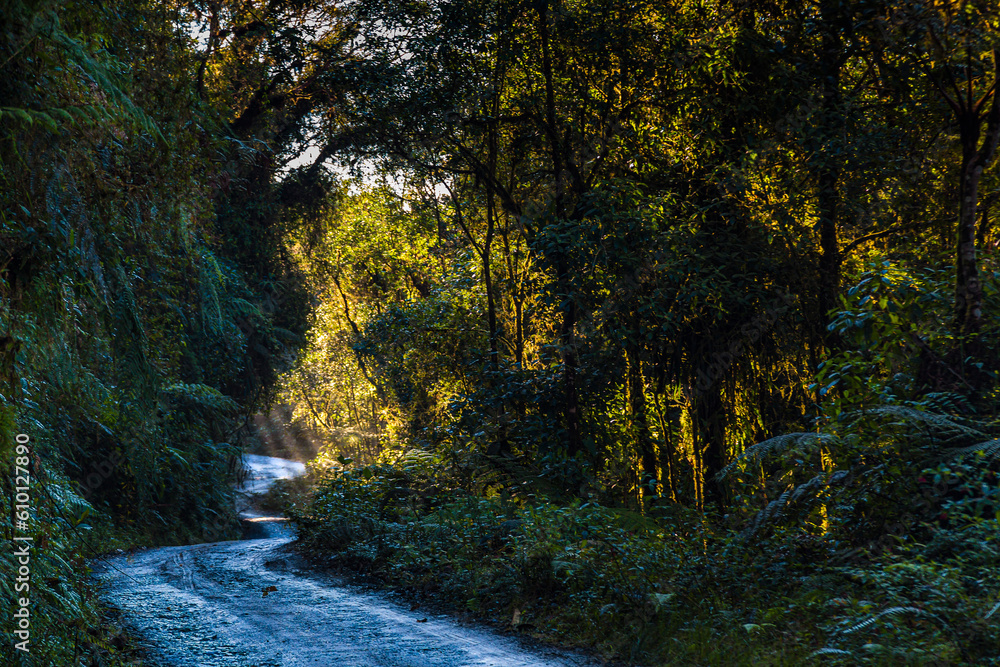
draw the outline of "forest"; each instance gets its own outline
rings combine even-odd
[[[136,650],[97,596],[87,563],[119,548],[231,540],[239,534],[231,489],[243,454],[290,442],[310,452],[309,475],[270,493],[299,531],[298,548],[320,567],[356,573],[418,599],[429,598],[517,633],[589,651],[615,664],[654,665],[1000,665],[1000,182],[1000,9],[993,0],[291,0],[3,0],[0,22],[0,445],[3,454],[4,540],[15,544],[15,465],[31,470],[32,652],[16,652],[8,632],[0,655],[12,665],[126,665]],[[16,556],[3,551],[3,605],[15,609]]]

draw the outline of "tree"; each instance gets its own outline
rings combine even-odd
[[[964,1],[933,4],[917,3],[910,8],[911,13],[903,18],[903,39],[912,38],[911,55],[931,88],[948,107],[961,151],[961,160],[957,176],[959,201],[955,249],[956,265],[955,290],[955,328],[961,334],[974,336],[981,331],[983,319],[983,291],[976,251],[980,184],[985,170],[994,158],[1000,138],[1000,96],[996,93],[1000,78],[1000,18],[994,3]]]

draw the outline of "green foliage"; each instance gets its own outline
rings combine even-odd
[[[23,665],[117,664],[129,658],[126,636],[103,625],[85,560],[121,545],[213,540],[238,534],[231,485],[240,456],[241,418],[266,396],[294,338],[274,325],[285,315],[271,298],[282,286],[275,281],[267,290],[226,256],[231,245],[217,219],[217,205],[230,178],[227,156],[235,143],[224,128],[232,107],[207,103],[192,76],[201,56],[180,30],[182,10],[176,4],[72,1],[7,3],[0,19],[0,88],[4,101],[0,114],[0,407],[5,456],[13,433],[30,436],[35,477],[32,527],[39,554],[33,561],[32,654],[18,658]],[[9,581],[4,581],[3,605],[13,608]]]
[[[902,540],[881,555],[843,565],[823,565],[839,547],[835,537],[811,536],[796,529],[782,531],[750,547],[734,532],[712,528],[695,513],[672,512],[647,516],[590,503],[551,504],[536,496],[473,495],[461,490],[440,465],[418,456],[398,465],[331,470],[314,479],[314,491],[292,495],[291,514],[300,531],[302,548],[320,563],[362,571],[419,599],[440,599],[523,632],[598,649],[605,655],[640,664],[798,664],[821,657],[847,664],[881,664],[891,655],[906,661],[944,660],[950,664],[990,664],[998,633],[987,617],[1000,591],[990,573],[996,563],[1000,524],[991,519],[929,529],[923,542]]]
[[[363,467],[322,479],[315,500],[296,508],[307,548],[416,590],[437,590],[458,604],[520,624],[558,606],[550,631],[576,625],[619,656],[714,665],[744,654],[750,662],[923,660],[919,650],[969,664],[992,658],[968,622],[905,594],[874,595],[889,564],[926,565],[946,580],[954,563],[923,546],[966,529],[992,531],[999,376],[994,206],[995,170],[982,171],[984,212],[974,243],[984,293],[981,329],[972,337],[955,321],[954,206],[957,200],[968,126],[993,132],[991,74],[996,36],[987,5],[971,2],[962,21],[934,3],[822,3],[773,8],[698,3],[584,2],[567,5],[488,5],[466,0],[400,7],[374,0],[353,4],[351,18],[370,30],[351,79],[365,92],[338,108],[340,127],[329,129],[327,146],[351,146],[397,184],[332,199],[318,226],[292,238],[302,266],[324,301],[300,366],[286,379],[286,397],[302,422],[331,437],[325,462],[356,457]],[[941,125],[943,104],[954,94],[979,106],[969,123]],[[416,451],[441,463],[434,473],[387,463]],[[967,612],[991,604],[992,589],[968,594]],[[843,599],[869,600],[835,623]]]
[[[18,608],[17,599],[26,596],[30,599],[30,653],[15,651],[12,641],[6,642],[0,652],[6,665],[79,664],[84,658],[108,665],[131,665],[139,654],[123,629],[108,618],[107,612],[97,601],[83,547],[99,543],[108,551],[123,543],[121,531],[111,531],[106,518],[95,512],[91,505],[73,491],[69,480],[50,467],[37,463],[27,466],[35,480],[31,487],[30,515],[26,526],[15,533],[11,514],[5,518],[2,528],[4,539],[13,545],[29,544],[30,564],[29,588],[16,591],[14,574],[21,564],[14,548],[5,549],[0,558],[4,572],[9,573],[0,584],[0,599],[12,612]],[[1,434],[4,442],[3,453],[12,460],[14,448],[7,443],[13,440],[16,431],[5,424]],[[13,479],[8,476],[0,482],[5,496],[13,497]],[[14,535],[31,536],[33,541],[29,543],[12,541]]]
[[[825,625],[829,644],[847,653],[840,664],[883,664],[888,660],[920,664],[943,661],[949,664],[990,664],[997,659],[996,647],[1000,637],[996,624],[989,621],[998,590],[990,574],[997,562],[998,528],[995,520],[952,529],[934,529],[926,543],[905,546],[875,567],[846,567],[838,570],[853,594],[832,599],[827,603],[830,608],[829,619]]]
[[[962,567],[992,558],[1000,371],[993,147],[1000,129],[996,10],[989,2],[948,3],[795,3],[779,8],[745,3],[588,0],[572,3],[394,2],[141,3],[13,2],[0,19],[0,279],[0,425],[30,432],[54,484],[51,512],[85,508],[156,541],[209,539],[203,525],[234,525],[228,485],[244,435],[239,415],[280,397],[296,430],[326,443],[319,462],[332,468],[294,510],[307,546],[409,587],[436,589],[463,606],[554,633],[585,633],[619,657],[713,664],[741,654],[752,660],[923,661],[921,650],[949,661],[985,661],[993,635],[965,619],[989,617],[996,590],[957,584]],[[322,165],[331,158],[370,178],[342,184]],[[966,530],[984,541],[950,557],[941,545],[965,540]],[[943,609],[929,589],[957,597],[959,612]],[[76,557],[86,551],[68,532],[59,548]],[[296,158],[306,145],[320,148],[314,165]],[[982,308],[962,309],[981,286]],[[955,243],[955,201],[965,236]]]

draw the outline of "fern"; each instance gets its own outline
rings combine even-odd
[[[947,445],[959,440],[981,438],[985,436],[981,430],[961,423],[951,416],[905,405],[882,405],[862,411],[856,411],[849,413],[848,418],[853,421],[871,416],[892,418],[891,425],[902,426],[918,424],[927,429],[927,433],[938,443]]]
[[[1000,457],[1000,438],[999,438],[958,449],[953,454],[953,459],[961,458],[967,455],[981,453],[987,460],[992,460]]]
[[[219,294],[223,281],[223,276],[216,260],[210,252],[205,251],[202,255],[199,267],[199,287],[201,302],[200,312],[204,330],[214,335],[221,335],[223,330],[223,318]]]
[[[77,523],[82,521],[95,510],[93,506],[86,500],[81,497],[67,484],[47,484],[44,489],[61,514],[65,515],[67,520]]]
[[[492,467],[487,468],[476,474],[472,489],[474,493],[485,495],[489,488],[496,485],[506,485],[510,479],[510,475],[499,468]]]
[[[963,395],[950,392],[932,392],[923,396],[921,404],[939,413],[960,414],[969,414],[975,411],[968,399]]]
[[[815,651],[809,655],[810,658],[827,656],[846,657],[854,658],[854,654],[849,651],[833,648],[826,647]]]
[[[789,507],[809,501],[816,501],[819,490],[842,483],[850,477],[847,470],[838,470],[829,475],[822,473],[799,485],[789,488],[754,517],[753,524],[742,533],[743,539],[749,539],[756,535],[761,529],[772,526],[786,516]]]
[[[399,457],[398,462],[404,465],[410,464],[423,465],[431,465],[439,461],[433,453],[418,447],[412,447]]]
[[[218,413],[229,413],[237,410],[238,406],[234,400],[212,387],[204,384],[195,384],[175,383],[163,389],[161,393],[172,402],[187,406]]]
[[[73,64],[99,87],[110,104],[108,109],[90,106],[84,109],[90,112],[94,121],[99,122],[119,118],[130,122],[140,129],[162,142],[166,140],[150,116],[134,104],[107,64],[100,62],[87,52],[81,44],[62,30],[57,16],[54,12],[49,15],[48,25],[40,31],[41,35],[60,47]]]
[[[766,459],[783,453],[794,448],[819,448],[820,446],[838,443],[840,439],[830,434],[809,432],[795,432],[777,436],[748,447],[744,452],[725,467],[717,475],[717,479],[723,479],[727,477],[740,465],[750,465],[757,464]]]
[[[843,484],[850,480],[869,479],[849,493],[858,499],[882,483],[878,480],[888,474],[886,456],[898,461],[900,450],[910,444],[928,442],[936,448],[983,438],[987,425],[922,408],[920,404],[908,405],[884,405],[843,414],[842,422],[850,433],[842,438],[828,433],[797,432],[780,435],[751,446],[718,473],[717,479],[724,479],[733,475],[735,471],[759,464],[765,460],[794,454],[796,458],[806,459],[806,454],[827,446],[834,457],[850,461],[849,468],[832,474],[818,473],[807,481],[788,488],[755,515],[753,521],[743,532],[744,539],[752,538],[766,528],[786,519],[794,506],[809,507],[817,500],[822,489]],[[955,458],[978,452],[992,459],[1000,455],[1000,438],[964,447],[952,453]],[[881,434],[861,440],[855,433],[878,432],[882,423]],[[937,396],[930,403],[949,405],[949,397]],[[896,443],[893,447],[886,447],[886,435]],[[846,448],[847,443],[859,443]]]
[[[771,502],[761,511],[757,513],[750,527],[745,530],[742,535],[743,539],[748,539],[757,534],[761,527],[772,522],[782,516],[784,507],[786,506],[790,497],[794,490],[794,487],[783,492],[779,498]]]
[[[942,618],[938,615],[918,607],[908,606],[896,606],[885,610],[841,632],[844,635],[851,634],[872,627],[884,618],[893,618],[905,615],[909,615],[930,620],[940,627],[950,632],[952,627]]]
[[[115,299],[112,312],[107,314],[109,330],[113,332],[112,341],[116,362],[136,389],[137,397],[143,405],[148,406],[152,404],[159,375],[150,362],[148,355],[148,340],[140,308],[128,274],[120,263],[109,273],[114,280]]]
[[[100,59],[88,51],[82,44],[63,29],[56,11],[33,9],[17,18],[26,29],[18,38],[25,44],[39,38],[49,43],[69,65],[67,69],[78,77],[78,87],[85,89],[92,85],[100,91],[103,104],[73,103],[39,109],[6,106],[0,108],[0,118],[9,118],[26,126],[39,125],[56,135],[63,129],[76,125],[105,125],[112,121],[124,122],[165,143],[165,138],[151,117],[136,105],[125,91],[126,85],[116,70],[125,71],[129,70],[109,57],[107,50],[102,50]],[[94,99],[88,90],[83,99]]]

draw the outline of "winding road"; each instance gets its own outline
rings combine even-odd
[[[283,519],[252,511],[248,502],[240,514],[255,539],[143,550],[94,564],[96,576],[104,583],[105,600],[122,611],[134,634],[141,640],[152,663],[166,667],[251,667],[303,665],[349,667],[588,667],[596,664],[583,657],[552,650],[526,647],[516,640],[481,628],[459,625],[450,617],[411,610],[376,593],[367,592],[334,577],[314,574],[288,547],[294,536]],[[274,479],[302,474],[302,464],[268,457],[246,455],[251,474],[244,486],[247,498],[266,489]]]

